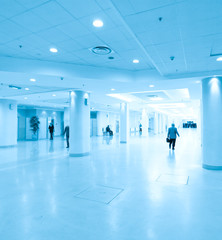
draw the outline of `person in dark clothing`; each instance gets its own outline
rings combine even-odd
[[[49,126],[50,138],[50,140],[53,140],[54,126],[52,122],[51,122]]]
[[[113,136],[113,131],[110,129],[109,124],[106,128],[106,133],[109,133],[110,136]]]
[[[64,133],[62,133],[66,136],[66,140],[67,146],[66,148],[69,148],[69,126],[66,126],[64,130]]]
[[[176,129],[174,122],[171,127],[168,129],[168,133],[167,137],[170,139],[169,144],[169,149],[171,149],[171,144],[172,146],[172,150],[176,149],[175,148],[176,137],[178,134],[178,138],[180,136],[177,130],[177,127]]]
[[[140,122],[139,127],[139,134],[142,135],[142,124]]]

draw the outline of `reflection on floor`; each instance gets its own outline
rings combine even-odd
[[[58,138],[36,142],[19,142],[17,147],[13,148],[0,149],[0,239],[11,240],[112,240],[145,240],[149,239],[172,240],[199,239],[197,240],[221,239],[222,235],[221,223],[222,219],[221,201],[222,197],[222,173],[218,171],[212,171],[201,169],[201,147],[200,138],[196,130],[187,129],[180,132],[181,136],[177,141],[175,151],[169,150],[165,139],[165,135],[145,137],[135,136],[130,137],[128,144],[120,144],[118,137],[91,137],[91,152],[90,156],[79,158],[70,158],[63,139]],[[186,179],[188,184],[183,184]]]

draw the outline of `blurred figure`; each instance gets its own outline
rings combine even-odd
[[[66,140],[67,146],[66,148],[69,148],[69,126],[66,126],[64,130],[64,133],[62,133],[66,136]]]
[[[169,139],[169,149],[171,149],[171,144],[172,146],[172,150],[176,149],[175,148],[176,138],[178,134],[178,138],[180,136],[177,130],[177,128],[176,128],[174,123],[173,122],[171,126],[168,130],[168,134],[167,136]]]
[[[142,135],[142,124],[140,122],[139,127],[139,134]]]
[[[52,121],[49,126],[50,138],[50,140],[53,140],[54,126]]]
[[[113,136],[113,131],[110,129],[109,124],[106,128],[106,133],[109,133],[110,136]]]

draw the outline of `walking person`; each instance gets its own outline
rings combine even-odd
[[[177,135],[178,137],[180,136],[177,130],[177,128],[176,128],[174,123],[173,122],[171,126],[168,130],[168,134],[167,137],[169,140],[169,149],[171,149],[171,144],[172,146],[172,150],[176,149],[175,148],[176,139]]]
[[[53,140],[54,126],[52,121],[49,126],[50,138],[50,140]]]
[[[69,148],[69,126],[66,126],[64,130],[64,133],[62,133],[66,136],[66,140],[67,146],[66,148]]]

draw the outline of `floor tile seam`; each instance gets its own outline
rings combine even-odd
[[[92,202],[101,203],[107,205],[109,205],[109,202],[107,202],[95,200],[88,198],[81,197],[77,196],[74,196],[75,198],[80,199],[86,200]]]
[[[121,189],[119,193],[116,193],[118,194],[114,196],[107,204],[109,204],[121,194],[124,190],[125,189]]]
[[[64,158],[68,158],[70,156],[66,155],[62,155],[60,156],[56,156],[44,159],[43,159],[36,161],[29,162],[17,165],[18,166],[14,166],[3,168],[1,169],[0,167],[0,172],[3,171],[11,170],[17,168],[24,167],[34,164],[45,162],[52,160],[55,160],[62,157]]]

